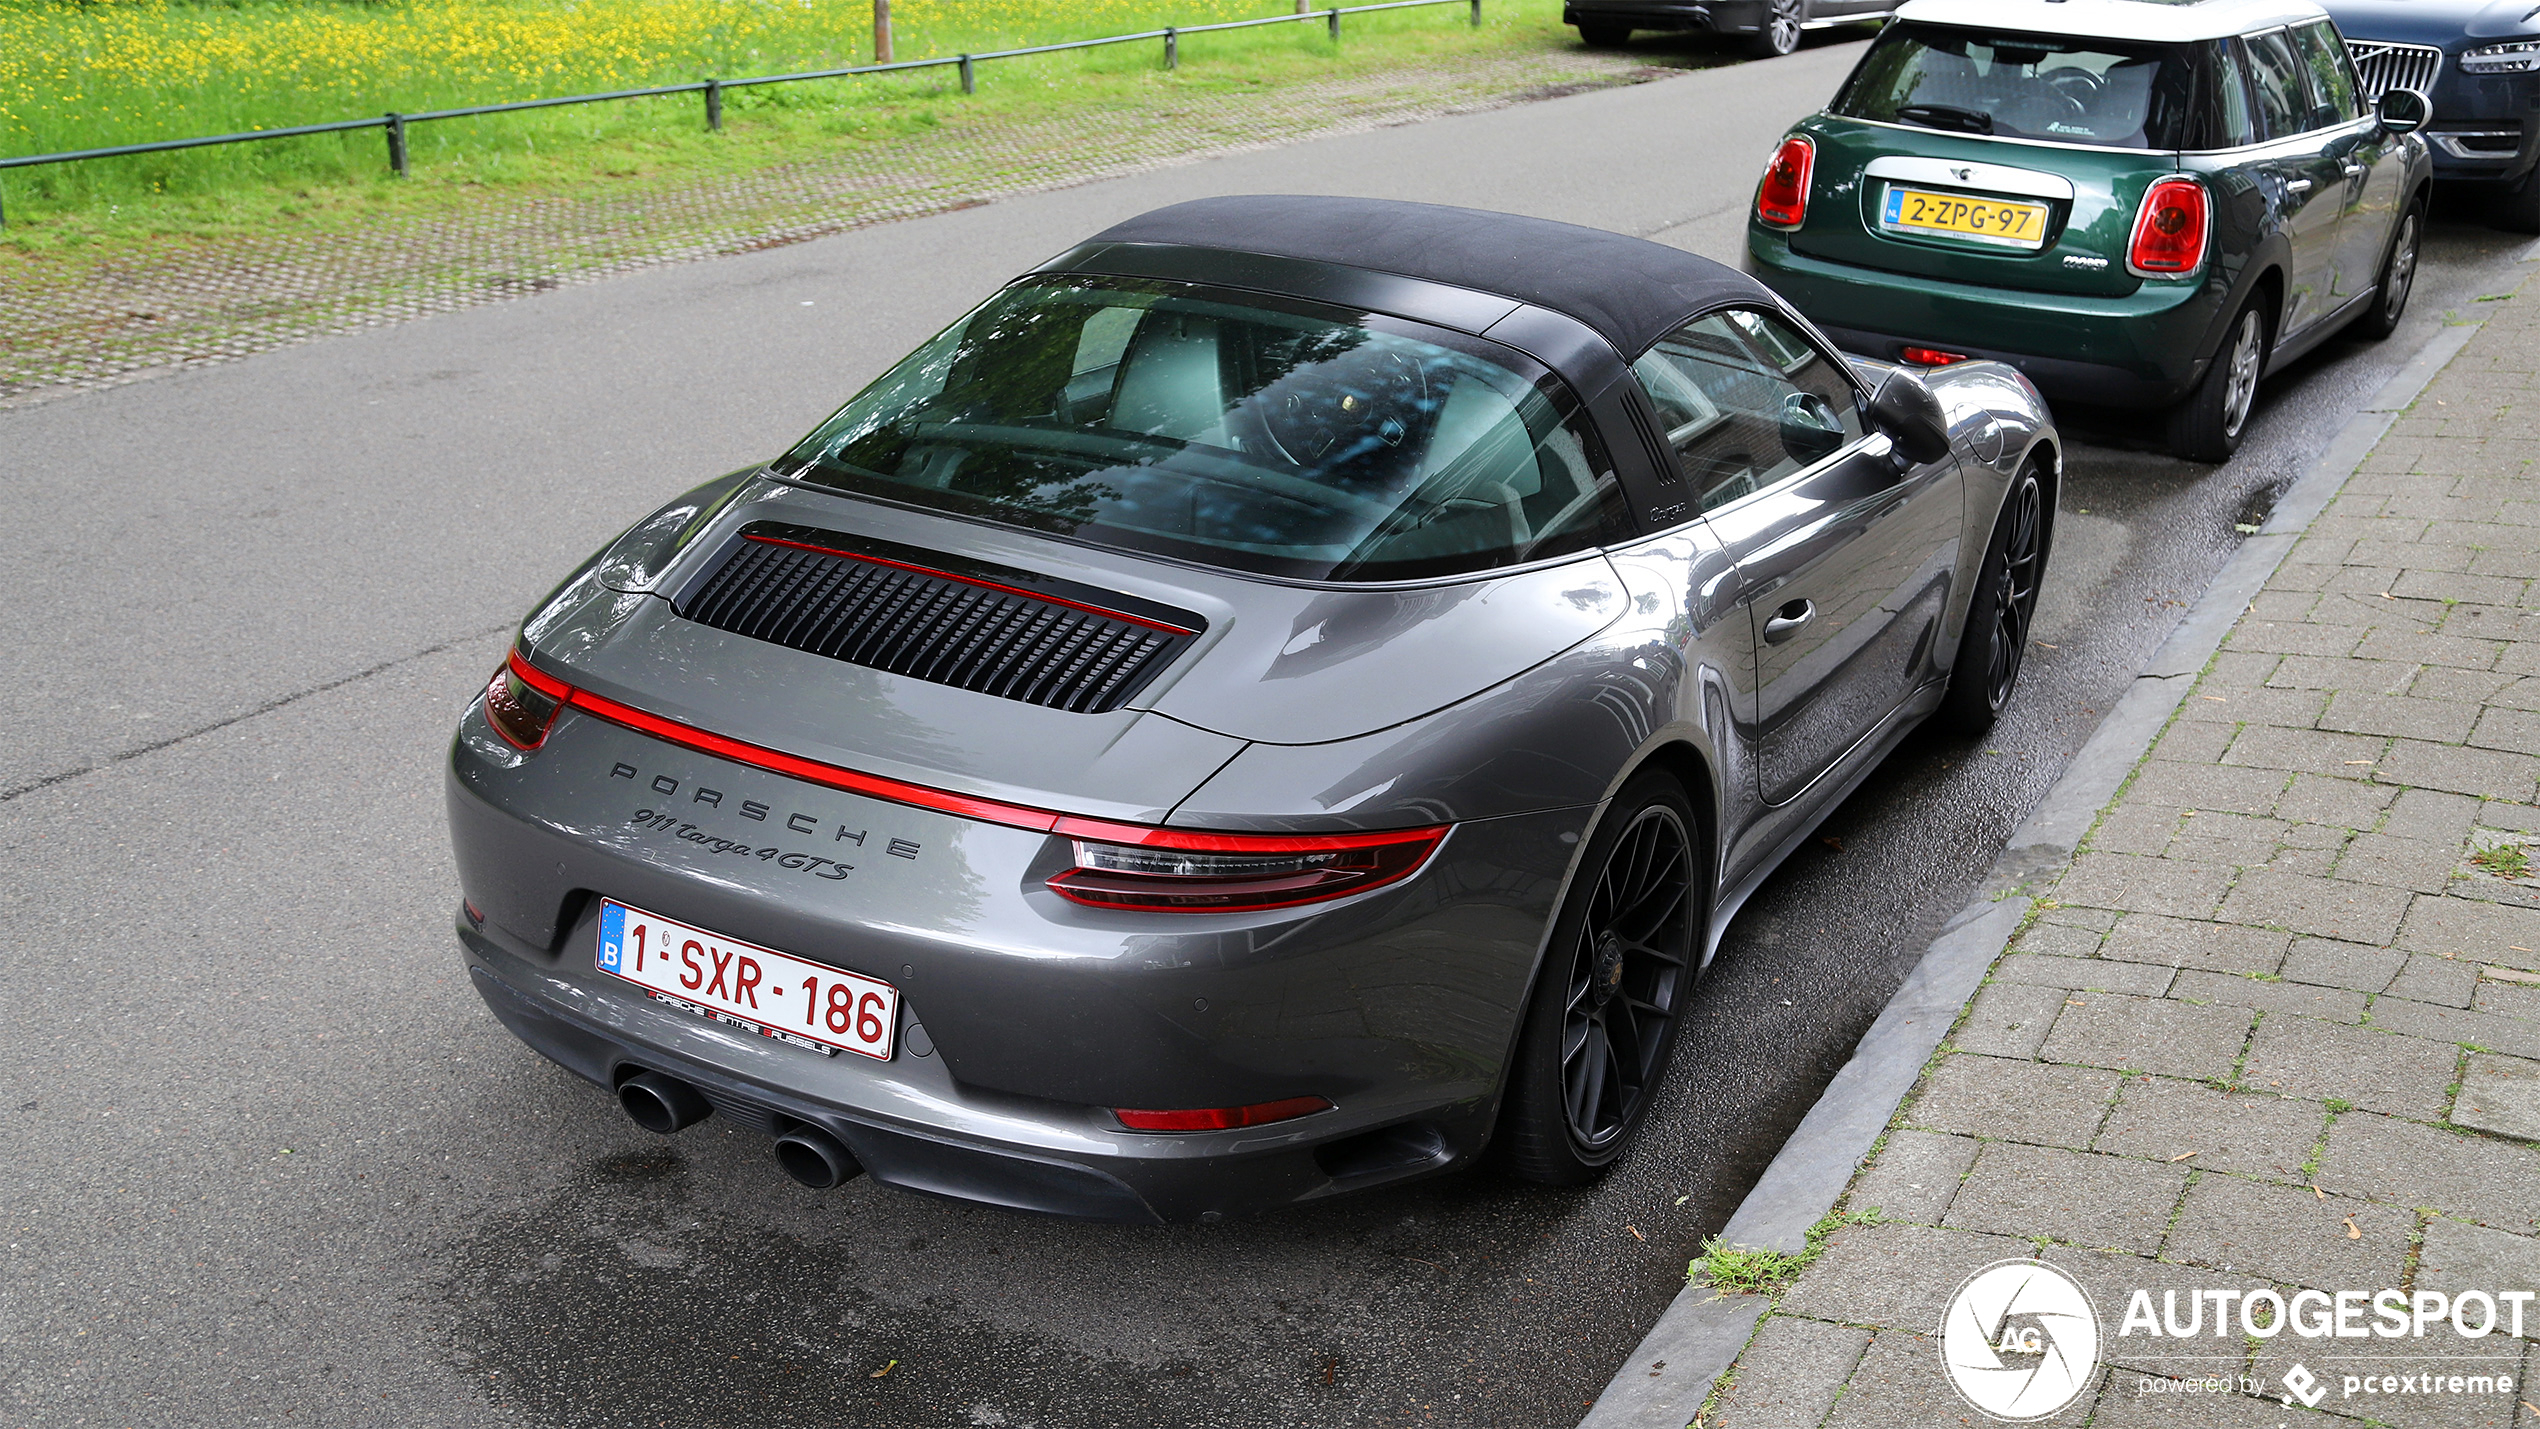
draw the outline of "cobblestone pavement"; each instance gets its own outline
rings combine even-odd
[[[649,266],[763,248],[1018,193],[1073,185],[1193,160],[1670,75],[1625,55],[1554,51],[1480,60],[1440,58],[1365,75],[1024,122],[967,121],[914,137],[858,143],[751,173],[634,181],[602,197],[490,199],[470,215],[399,218],[352,231],[291,232],[139,244],[112,265],[23,263],[0,291],[0,407],[76,388],[114,385],[174,365],[223,360],[330,334],[493,301]]]
[[[1944,1305],[1966,1276],[1995,1260],[2034,1255],[2073,1274],[2098,1309],[2102,1368],[2055,1424],[2263,1426],[2357,1422],[2491,1429],[2540,1426],[2540,1353],[2505,1327],[2482,1339],[2417,1342],[2234,1332],[2202,1341],[2118,1333],[2133,1291],[2216,1291],[2540,1291],[2540,592],[2540,277],[2479,311],[2487,323],[2387,433],[2277,571],[1969,1007],[1841,1204],[1853,1217],[1785,1289],[1698,1422],[1737,1429],[1983,1423],[1944,1375],[1937,1337]],[[2446,1371],[2511,1376],[2506,1393],[2424,1392],[2426,1376],[2348,1396],[2344,1375],[2427,1370],[2433,1349],[2476,1353]],[[2284,1378],[2300,1360],[2326,1384],[2314,1410],[2286,1403]],[[2519,1331],[2540,1338],[2539,1304]]]

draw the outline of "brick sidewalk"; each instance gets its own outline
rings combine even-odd
[[[2262,1426],[2367,1422],[2487,1429],[2540,1427],[2540,1352],[2503,1334],[2443,1344],[2518,1382],[2509,1395],[2344,1397],[2340,1353],[2397,1361],[2410,1346],[2280,1335],[2185,1341],[2117,1333],[2133,1290],[2432,1290],[2540,1291],[2540,629],[2540,277],[2481,309],[2486,325],[2397,421],[2277,571],[1971,1004],[1841,1204],[1854,1217],[1786,1287],[1697,1422],[1740,1429],[1984,1424],[1943,1375],[1936,1335],[1949,1296],[1979,1266],[2031,1255],[2072,1273],[2100,1318],[2101,1370],[2055,1424]],[[2146,1393],[2145,1376],[2194,1377],[2246,1375],[2235,1394]],[[2279,1402],[2297,1359],[2332,1383],[2314,1411]],[[2540,1303],[2522,1333],[2540,1339]]]

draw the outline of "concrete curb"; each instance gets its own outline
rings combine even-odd
[[[2479,323],[2443,327],[2352,417],[2286,492],[2261,530],[2235,551],[2011,839],[1968,903],[1944,928],[1720,1233],[1724,1244],[1794,1254],[1804,1250],[1806,1232],[1830,1212],[1949,1029],[2030,909],[2023,891],[2066,865],[2102,810],[2152,745],[2241,614],[2394,421],[2468,342]],[[1579,1429],[1683,1429],[1744,1346],[1766,1307],[1762,1297],[1725,1297],[1703,1282],[1690,1280],[1595,1402]]]

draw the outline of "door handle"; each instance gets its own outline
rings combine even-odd
[[[2291,194],[2300,194],[2307,193],[2313,186],[2313,181],[2308,179],[2292,179],[2285,182],[2286,191]]]
[[[1762,629],[1762,638],[1767,645],[1784,643],[1797,635],[1803,627],[1812,621],[1816,612],[1812,602],[1802,599],[1786,603],[1771,617],[1766,620]]]

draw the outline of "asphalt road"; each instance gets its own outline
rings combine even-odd
[[[0,486],[14,515],[0,553],[0,859],[0,1425],[1567,1425],[1596,1393],[1926,942],[2253,516],[2450,308],[2468,309],[2523,243],[2455,218],[2438,223],[2410,328],[2380,347],[2343,344],[2272,385],[2248,450],[2219,470],[2106,446],[2077,446],[2033,664],[2014,714],[1981,746],[1919,739],[1895,756],[1743,914],[1702,997],[1642,1149],[1598,1189],[1552,1194],[1473,1174],[1246,1223],[1154,1231],[1039,1221],[855,1185],[816,1195],[780,1178],[761,1139],[705,1125],[663,1141],[502,1033],[458,976],[437,770],[447,731],[526,605],[581,554],[685,483],[766,456],[1001,279],[1116,218],[1183,197],[1245,190],[1387,194],[1510,209],[1620,229],[1732,258],[1752,177],[1782,125],[1823,101],[1855,52],[1837,42],[1790,59],[1181,167],[711,263],[668,268],[0,414]]]

